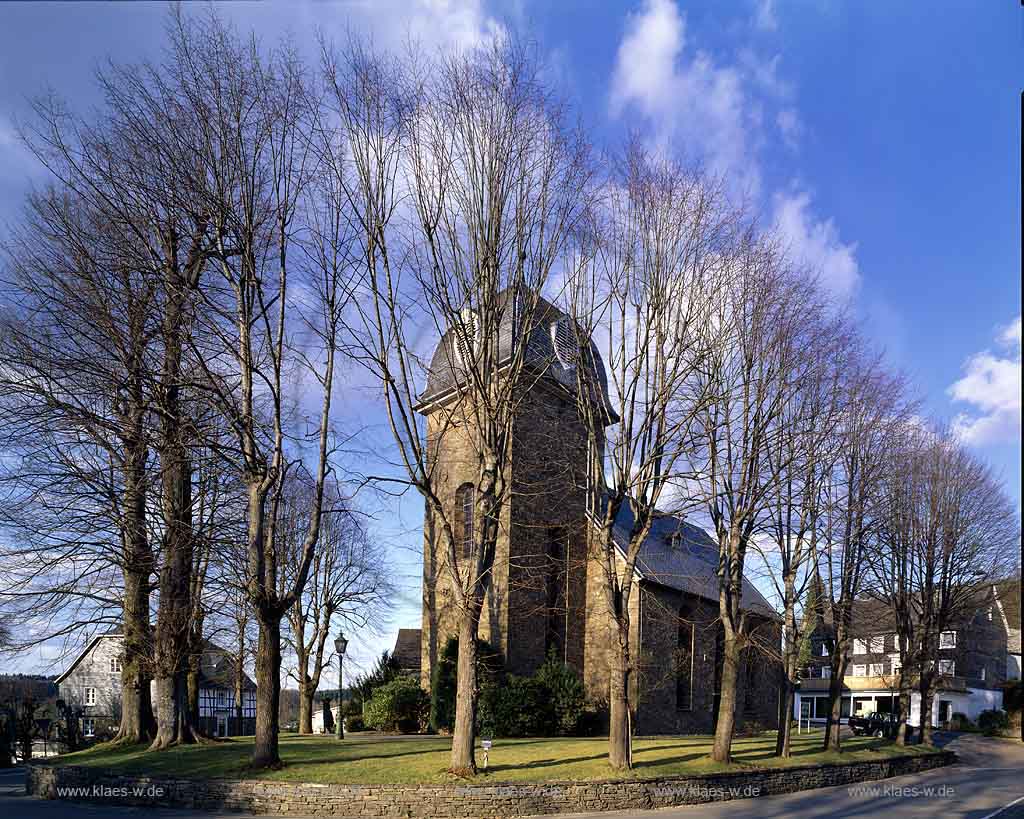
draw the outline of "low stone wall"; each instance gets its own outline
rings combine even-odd
[[[817,765],[642,780],[614,781],[401,786],[395,785],[322,785],[251,781],[199,780],[105,775],[93,768],[30,766],[27,781],[27,792],[48,798],[130,805],[181,807],[214,810],[335,817],[498,817],[654,808],[769,795],[899,776],[952,764],[956,758],[952,751],[854,763]]]

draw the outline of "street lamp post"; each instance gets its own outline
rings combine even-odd
[[[335,648],[338,655],[339,669],[339,697],[338,710],[336,720],[336,735],[338,740],[344,739],[343,712],[343,659],[347,646],[348,641],[340,631],[338,636],[334,642]]]

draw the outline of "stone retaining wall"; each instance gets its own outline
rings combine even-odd
[[[96,769],[72,766],[29,766],[27,792],[48,798],[130,805],[162,806],[306,816],[349,817],[497,817],[654,808],[777,794],[904,775],[952,764],[957,757],[950,751],[931,754],[854,763],[817,765],[642,780],[614,781],[402,786],[396,785],[322,785],[251,781],[201,780],[106,775]]]

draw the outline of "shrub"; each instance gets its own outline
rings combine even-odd
[[[591,733],[599,733],[603,721],[597,712],[588,717],[583,684],[575,672],[552,655],[534,675],[527,677],[506,674],[501,680],[491,679],[482,687],[478,705],[477,726],[482,735],[504,737],[577,735],[584,726]]]
[[[348,732],[355,732],[364,731],[366,728],[363,716],[360,714],[353,714],[348,716],[345,721],[345,730]]]
[[[500,682],[491,682],[482,690],[478,705],[477,722],[478,729],[482,735],[505,737],[543,736],[551,734],[555,718],[555,712],[544,687],[535,677],[525,677],[507,674]]]
[[[384,650],[369,673],[357,676],[351,692],[352,696],[350,701],[354,709],[353,713],[361,713],[363,704],[369,700],[376,689],[392,681],[401,674],[401,668],[397,658],[393,657],[388,650]]]
[[[973,726],[969,718],[964,714],[960,712],[954,712],[951,717],[950,724],[952,730],[961,731],[967,730],[973,727]]]
[[[431,682],[429,725],[432,731],[451,732],[454,726],[457,684],[458,639],[453,637],[448,640],[432,672]],[[478,687],[482,689],[500,672],[501,664],[494,650],[486,641],[477,640],[477,665]]]
[[[609,728],[609,710],[608,703],[603,700],[586,702],[577,725],[577,735],[587,737],[602,736],[607,735]]]
[[[1009,726],[1009,719],[1007,714],[1004,710],[988,709],[980,713],[978,719],[978,726],[985,734],[990,736],[1007,729]]]
[[[553,711],[554,733],[560,736],[571,736],[578,732],[586,703],[584,685],[574,670],[563,663],[552,653],[536,675],[536,679],[543,689]]]
[[[429,705],[427,694],[420,687],[416,681],[409,677],[401,676],[374,690],[372,697],[364,705],[363,721],[372,728],[383,731],[397,731],[408,733],[419,730],[425,719]]]

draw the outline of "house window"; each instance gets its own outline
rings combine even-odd
[[[693,656],[694,632],[693,624],[688,618],[692,616],[689,608],[680,609],[677,639],[677,664],[676,687],[677,709],[687,711],[692,710]]]
[[[456,491],[456,510],[458,518],[458,538],[463,559],[472,556],[474,545],[474,522],[475,488],[472,483],[465,483]]]
[[[95,736],[95,718],[83,718],[82,725],[83,736],[87,737],[91,737]]]
[[[825,657],[829,657],[829,648],[827,642],[823,641],[821,645],[821,651],[820,656]]]
[[[986,669],[987,668],[983,667],[980,670],[979,678],[983,681],[986,679]]]
[[[831,668],[828,666],[823,666],[821,669],[821,679],[827,679],[831,678]]]
[[[940,649],[951,649],[956,647],[956,631],[947,631],[941,633],[940,637],[939,646]]]
[[[884,672],[884,663],[870,663],[870,672],[869,676],[876,677],[883,676]]]
[[[940,659],[938,662],[938,672],[943,675],[954,676],[955,674],[955,661],[950,659]]]
[[[852,676],[857,677],[862,677],[866,676],[866,666],[862,664],[854,664],[852,668]]]
[[[890,655],[890,661],[893,675],[898,675],[901,671],[901,660],[899,654]]]
[[[85,704],[88,706],[94,706],[96,703],[96,689],[93,687],[87,687],[85,690]]]
[[[223,689],[218,689],[216,695],[217,707],[226,707],[226,691]]]
[[[109,658],[109,672],[112,674],[118,674],[122,672],[122,662],[121,657],[117,656]]]
[[[879,635],[877,636],[872,636],[868,641],[868,651],[871,653],[882,653],[885,649],[885,635]]]
[[[854,641],[853,650],[853,654],[863,654],[867,653],[867,643],[865,639],[855,638]]]

